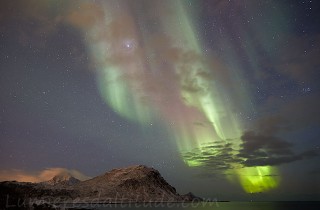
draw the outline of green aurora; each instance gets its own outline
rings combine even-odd
[[[204,55],[205,48],[196,27],[196,10],[195,1],[184,1],[164,1],[140,2],[148,12],[143,15],[134,13],[137,8],[137,2],[133,3],[118,1],[104,1],[97,4],[82,2],[78,3],[82,11],[74,11],[69,17],[69,22],[81,28],[87,41],[87,45],[97,70],[98,87],[103,97],[110,107],[124,118],[140,124],[142,129],[155,121],[159,121],[165,125],[171,137],[176,143],[182,158],[189,167],[204,167],[206,162],[211,158],[224,153],[223,148],[213,145],[229,145],[232,150],[228,154],[236,160],[229,163],[227,168],[221,168],[223,174],[232,182],[240,183],[244,190],[249,193],[263,192],[275,188],[279,185],[279,178],[272,175],[277,174],[277,168],[270,166],[263,166],[247,167],[236,159],[242,144],[241,136],[247,126],[239,114],[249,112],[254,106],[250,101],[251,96],[245,85],[238,85],[246,82],[232,49],[227,50],[224,54],[231,62],[227,62],[213,53],[210,57]],[[254,52],[249,51],[247,55],[254,60]],[[151,27],[149,20],[156,22],[155,26]]]

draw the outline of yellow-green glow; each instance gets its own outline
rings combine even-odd
[[[255,193],[267,191],[269,190],[277,187],[280,181],[278,176],[274,175],[278,173],[275,167],[267,166],[259,166],[257,167],[249,167],[238,169],[236,170],[238,175],[239,175],[238,178],[244,190],[248,193]]]
[[[190,167],[194,167],[201,166],[204,165],[200,162],[196,160],[185,160],[185,163]]]

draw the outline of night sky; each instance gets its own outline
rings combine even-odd
[[[0,7],[0,179],[37,182],[46,180],[58,173],[67,172],[81,179],[97,176],[113,168],[142,164],[156,168],[181,194],[191,191],[196,195],[208,198],[239,200],[320,200],[320,82],[320,5],[319,1],[263,0],[130,0],[81,1],[47,0],[1,0]]]

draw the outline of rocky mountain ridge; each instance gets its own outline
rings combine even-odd
[[[0,182],[0,198],[1,208],[3,204],[10,202],[14,204],[18,202],[18,199],[23,200],[43,200],[49,203],[120,203],[143,202],[188,202],[196,200],[200,201],[201,199],[189,193],[185,195],[181,195],[177,193],[175,188],[170,185],[161,175],[158,170],[141,165],[124,168],[114,169],[104,174],[85,181],[81,181],[69,175],[57,176],[46,182],[38,183],[4,182]]]
[[[102,175],[86,181],[80,183],[75,187],[81,192],[83,196],[92,196],[98,197],[103,200],[113,200],[115,197],[117,201],[135,202],[152,201],[152,202],[159,201],[179,201],[184,199],[176,192],[176,189],[166,182],[164,178],[160,174],[157,170],[140,165],[138,166],[132,166],[127,168],[115,169]]]

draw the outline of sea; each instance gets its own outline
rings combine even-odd
[[[143,203],[111,204],[76,204],[79,206],[64,206],[67,208],[72,207],[78,209],[86,209],[109,210],[111,209],[116,210],[130,210],[139,209],[148,210],[146,209],[156,210],[160,209],[167,210],[203,210],[210,210],[214,209],[223,210],[320,210],[320,201],[286,201],[282,202],[209,202],[201,203],[203,202],[191,203],[155,203],[151,204],[149,203],[141,204]]]

